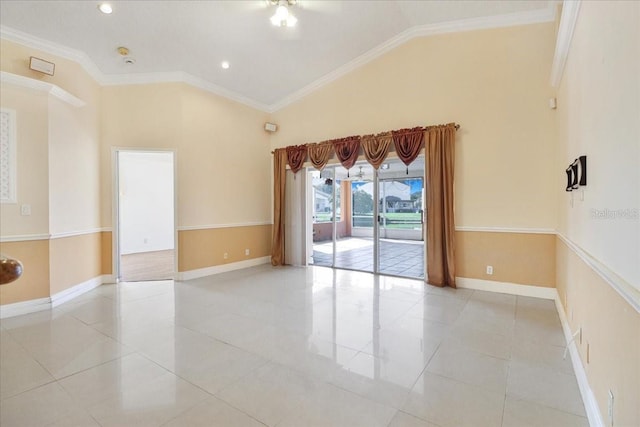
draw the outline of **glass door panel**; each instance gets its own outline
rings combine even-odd
[[[335,267],[370,272],[374,271],[373,215],[372,209],[373,203],[373,168],[367,164],[358,164],[348,171],[342,167],[336,167],[336,182],[339,186],[342,197],[340,222],[336,222],[336,238]]]
[[[312,260],[314,265],[333,267],[334,239],[333,241],[334,215],[334,188],[333,184],[334,180],[334,168],[328,167],[321,171],[313,170],[308,172],[311,178],[312,184],[312,229],[313,251]]]
[[[390,160],[383,165],[379,171],[378,200],[379,208],[378,223],[379,273],[416,278],[424,278],[424,235],[423,231],[424,215],[424,162],[423,158],[418,158],[407,168],[399,159]]]

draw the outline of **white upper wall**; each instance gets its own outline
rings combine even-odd
[[[559,199],[559,231],[616,274],[640,291],[640,2],[604,2],[582,1],[564,73],[558,93],[559,163],[554,172],[557,176],[556,193]],[[564,170],[579,155],[587,155],[588,185],[573,194],[563,191],[566,181]]]

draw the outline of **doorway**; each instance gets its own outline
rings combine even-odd
[[[312,264],[317,265],[415,278],[425,278],[424,211],[425,190],[424,181],[424,162],[420,157],[407,168],[399,159],[390,159],[376,171],[366,162],[357,163],[349,172],[340,165],[326,167],[321,171],[309,171],[311,185],[313,249]]]
[[[115,155],[116,175],[115,226],[115,269],[118,281],[146,281],[174,279],[176,258],[175,241],[175,157],[173,151],[146,151],[116,150]]]

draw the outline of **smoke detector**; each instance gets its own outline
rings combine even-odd
[[[117,52],[123,57],[123,61],[125,64],[132,65],[136,62],[134,58],[130,56],[129,55],[130,52],[128,48],[123,46],[121,46],[117,48]]]

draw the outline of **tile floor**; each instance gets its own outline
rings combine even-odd
[[[17,426],[406,426],[588,426],[571,362],[563,359],[563,336],[553,301],[461,289],[435,289],[419,281],[318,267],[282,268],[262,266],[186,282],[146,282],[104,285],[53,310],[0,321],[0,426]]]
[[[380,272],[384,274],[414,278],[424,278],[424,241],[408,241],[392,239],[380,239]],[[369,238],[356,238],[351,237],[340,239],[336,243],[336,267],[354,270],[373,272],[373,240]],[[331,241],[327,242],[315,243],[313,255],[314,265],[331,267],[333,260],[333,246]]]

